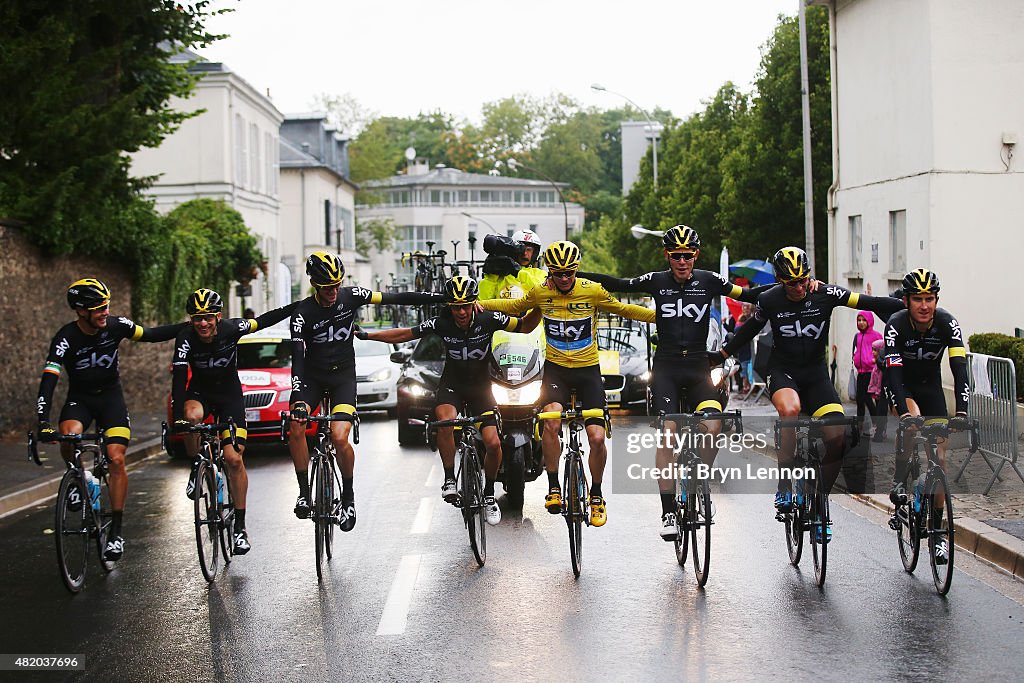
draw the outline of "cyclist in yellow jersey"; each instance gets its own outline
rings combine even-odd
[[[571,242],[559,241],[549,246],[544,254],[549,277],[518,299],[494,299],[480,302],[484,309],[519,315],[534,308],[540,309],[543,319],[547,349],[540,403],[545,411],[562,411],[568,402],[571,390],[575,390],[582,409],[605,408],[605,398],[595,334],[596,317],[599,310],[648,323],[655,322],[655,311],[642,307],[617,301],[599,284],[576,275],[580,262],[580,248]],[[592,526],[603,526],[608,518],[601,487],[607,457],[604,420],[591,418],[585,422],[590,447],[590,464],[592,483],[590,505]],[[558,471],[560,425],[550,420],[545,423],[542,444],[550,490],[545,499],[545,507],[551,514],[560,514],[562,502]]]

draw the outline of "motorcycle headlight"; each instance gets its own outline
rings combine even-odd
[[[650,381],[651,375],[650,370],[647,370],[637,376],[638,380],[645,383]]]
[[[415,382],[410,382],[403,387],[412,397],[418,398],[430,395],[431,392],[422,385]]]
[[[712,384],[716,387],[720,386],[725,376],[724,368],[718,367],[711,369],[711,378]]]
[[[498,405],[516,406],[534,405],[540,397],[541,383],[540,379],[520,387],[510,389],[497,384],[492,384],[492,389],[495,400]]]
[[[368,381],[374,382],[387,380],[391,378],[393,372],[392,368],[385,367],[370,373],[367,377]]]

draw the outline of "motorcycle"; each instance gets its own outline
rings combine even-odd
[[[502,463],[497,480],[502,483],[512,509],[522,509],[525,483],[536,479],[545,470],[540,440],[534,435],[533,418],[535,406],[540,398],[545,346],[542,327],[529,333],[511,333],[499,331],[493,334],[490,358],[490,373],[493,395],[501,417],[502,431]]]

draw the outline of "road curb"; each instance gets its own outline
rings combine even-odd
[[[954,518],[955,544],[957,548],[991,564],[1005,571],[1018,579],[1024,580],[1024,541],[996,528],[970,517]],[[887,495],[849,493],[851,498],[892,516],[894,510]]]
[[[30,484],[24,488],[0,496],[0,520],[24,510],[52,500],[56,495],[64,472],[52,476]],[[130,449],[126,455],[126,463],[129,468],[149,458],[164,453],[159,437],[154,437],[141,441]]]

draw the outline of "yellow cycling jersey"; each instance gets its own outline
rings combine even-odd
[[[534,308],[539,308],[543,316],[545,334],[547,342],[546,359],[564,367],[583,367],[599,364],[599,356],[595,333],[597,311],[604,311],[643,322],[655,322],[655,311],[636,305],[619,302],[600,284],[583,278],[577,278],[572,290],[564,294],[542,283],[535,286],[522,297],[515,299],[492,299],[479,302],[485,308],[519,316]]]
[[[494,274],[484,275],[479,282],[479,299],[483,300],[497,298],[517,298],[523,295],[546,278],[546,272],[542,269],[531,267],[524,267],[519,270],[517,275],[507,275],[502,277]]]

